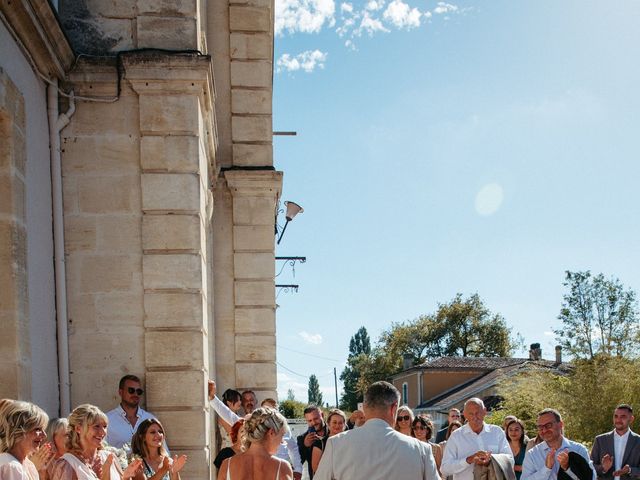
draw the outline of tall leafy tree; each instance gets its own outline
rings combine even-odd
[[[311,404],[315,404],[319,406],[323,405],[322,393],[320,392],[320,388],[318,380],[315,374],[313,374],[309,377],[308,388],[308,402]]]
[[[509,356],[520,343],[512,337],[511,332],[502,316],[489,310],[477,294],[464,298],[458,293],[450,302],[439,305],[435,314],[422,315],[414,320],[391,324],[390,328],[382,333],[370,355],[361,355],[351,358],[348,364],[359,373],[357,383],[358,387],[352,391],[363,392],[371,382],[385,379],[403,369],[403,355],[408,354],[415,365],[440,356],[492,356]]]
[[[580,272],[566,271],[564,285],[569,290],[565,294],[558,319],[562,321],[563,327],[554,331],[560,344],[567,352],[575,357],[592,359],[599,355],[623,357],[635,355],[638,351],[639,329],[639,320],[635,291],[625,288],[618,278],[606,279],[602,273],[593,276],[590,271]]]
[[[350,340],[349,349],[349,353],[347,361],[347,365],[340,375],[340,379],[344,382],[344,393],[341,398],[340,404],[342,408],[349,411],[354,411],[357,407],[357,403],[363,401],[363,395],[359,388],[358,384],[360,379],[360,359],[371,355],[371,348],[370,339],[366,329],[363,325]]]

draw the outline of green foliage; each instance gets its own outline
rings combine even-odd
[[[291,401],[295,400],[295,395],[293,389],[288,389],[287,394],[287,400],[291,400]]]
[[[323,401],[322,394],[320,391],[319,383],[317,378],[315,374],[313,374],[309,377],[308,390],[308,404],[315,404],[319,406],[323,406]]]
[[[490,312],[476,293],[465,299],[458,293],[450,302],[439,305],[436,314],[423,315],[412,321],[392,324],[390,329],[382,333],[368,363],[372,375],[363,375],[363,377],[373,376],[377,380],[386,378],[402,370],[403,354],[410,354],[414,364],[420,364],[429,359],[441,356],[505,357],[510,355],[516,346],[516,340],[511,338],[511,332],[502,316]]]
[[[576,358],[594,359],[598,355],[602,355],[623,357],[637,355],[640,336],[640,319],[638,315],[635,292],[625,288],[617,278],[605,279],[602,273],[592,277],[590,271],[574,272],[566,271],[564,286],[570,290],[564,296],[559,318],[563,324],[563,328],[555,331],[558,340],[563,349]]]
[[[529,436],[536,436],[535,421],[538,412],[544,408],[556,408],[562,413],[565,426],[566,436],[570,439],[590,444],[596,435],[611,430],[613,411],[619,403],[628,403],[634,405],[640,405],[640,378],[638,374],[640,367],[640,360],[601,356],[595,359],[577,361],[572,372],[566,376],[555,375],[547,371],[528,372],[502,381],[498,387],[498,394],[504,398],[501,409],[492,414],[491,421],[494,422],[508,414],[515,415],[525,423]]]
[[[347,361],[347,365],[340,375],[340,379],[344,382],[344,393],[341,398],[340,405],[341,409],[353,411],[357,408],[357,403],[363,401],[363,394],[358,388],[361,375],[360,373],[361,357],[368,357],[371,352],[371,348],[369,336],[365,327],[363,325],[350,340],[349,351],[349,355]]]
[[[287,418],[303,418],[304,414],[305,403],[288,398],[279,404],[279,412]]]

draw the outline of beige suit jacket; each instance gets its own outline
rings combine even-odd
[[[367,421],[363,426],[329,438],[318,469],[313,480],[439,480],[434,458],[429,444],[395,431],[386,421],[374,418]]]

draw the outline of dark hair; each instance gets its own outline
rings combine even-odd
[[[458,421],[453,421],[448,425],[446,434],[445,439],[448,440],[452,432],[452,427],[454,426],[458,426],[456,427],[460,428],[462,427],[462,423]]]
[[[161,423],[155,417],[142,421],[132,438],[131,445],[131,449],[133,454],[141,456],[142,458],[149,456],[149,449],[145,442],[145,437],[148,430],[153,424],[158,425],[161,431],[164,435],[164,429]],[[159,453],[166,456],[167,454],[162,444],[159,449]]]
[[[303,412],[304,415],[311,413],[315,411],[320,411],[322,415],[322,411],[320,407],[314,404],[310,404],[306,406]]]
[[[518,424],[521,428],[522,433],[519,442],[521,446],[521,447],[525,447],[525,440],[526,432],[524,424],[521,420],[517,419],[508,422],[505,429],[505,434],[507,441],[508,442],[512,441],[511,440],[508,433],[509,427],[514,424]]]
[[[124,384],[125,386],[126,381],[131,380],[129,381],[134,381],[140,384],[142,383],[139,377],[136,376],[131,374],[129,374],[122,377],[119,382],[119,390],[125,389],[124,388]]]
[[[423,425],[427,431],[426,439],[427,441],[432,438],[434,428],[433,423],[427,415],[423,414],[418,414],[414,419],[412,423],[412,429],[411,433],[414,438],[415,436],[413,429],[414,426],[419,423]]]
[[[222,397],[222,401],[226,404],[225,405],[229,403],[234,403],[240,400],[241,400],[241,393],[236,390],[232,389],[228,389],[223,393]]]
[[[385,381],[379,381],[370,385],[364,395],[364,405],[369,408],[374,409],[387,408],[400,401],[400,393],[392,384]]]
[[[620,405],[616,406],[616,410],[618,409],[622,409],[626,410],[631,414],[633,414],[633,410],[631,406],[631,405],[622,403],[624,404],[618,404]]]
[[[560,413],[558,410],[550,408],[546,408],[544,409],[538,413],[537,417],[539,417],[546,414],[550,414],[554,416],[555,421],[559,422],[563,421]]]

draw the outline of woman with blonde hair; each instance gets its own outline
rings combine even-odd
[[[180,480],[180,471],[186,463],[187,457],[183,455],[179,457],[176,454],[173,459],[168,455],[164,447],[165,433],[162,425],[156,418],[153,418],[142,421],[132,439],[132,454],[140,458],[143,463],[143,467],[142,471],[137,472],[134,478],[136,480]]]
[[[412,436],[412,424],[414,419],[414,415],[411,409],[408,406],[404,405],[397,408],[397,413],[395,426],[395,430],[408,436]]]
[[[67,418],[57,418],[49,420],[46,429],[46,436],[49,442],[39,449],[39,452],[48,447],[51,458],[43,467],[39,469],[40,480],[49,480],[51,479],[56,460],[66,453],[66,443],[68,423]]]
[[[326,423],[327,423],[329,434],[325,437],[318,440],[313,444],[312,453],[312,471],[315,473],[319,465],[325,447],[328,439],[330,437],[345,431],[346,421],[347,421],[345,413],[339,409],[331,409],[328,414]]]
[[[122,472],[115,457],[111,454],[104,450],[103,442],[106,437],[108,422],[107,416],[95,405],[85,404],[75,408],[69,417],[66,442],[66,453],[56,461],[52,474],[52,480],[127,480],[133,478],[136,471],[140,468],[142,460],[135,460]]]
[[[289,463],[274,456],[281,442],[287,427],[285,418],[276,410],[266,407],[262,407],[255,410],[246,420],[244,426],[244,443],[245,451],[224,460],[218,473],[218,480],[246,479],[261,480],[293,480],[293,474],[292,469]]]
[[[37,406],[29,402],[4,400],[0,406],[1,413],[0,426],[0,480],[39,480],[38,468],[28,457],[33,454],[41,447],[46,438],[45,428],[48,421],[48,415]]]

